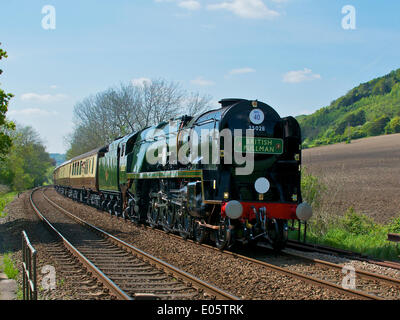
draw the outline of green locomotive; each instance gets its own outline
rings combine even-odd
[[[312,214],[311,206],[302,202],[300,184],[301,174],[301,134],[299,125],[293,117],[281,118],[275,110],[265,103],[241,99],[222,99],[220,109],[209,111],[195,117],[185,116],[170,120],[117,139],[107,146],[92,151],[68,161],[55,169],[54,178],[56,189],[62,194],[137,223],[144,223],[203,242],[211,239],[220,250],[237,242],[269,241],[278,251],[286,245],[288,230],[288,221],[293,219],[308,220]]]

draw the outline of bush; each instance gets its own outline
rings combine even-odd
[[[376,225],[374,221],[369,217],[365,215],[356,213],[352,207],[350,207],[341,220],[341,222],[343,229],[352,234],[357,235],[367,235],[371,233],[375,229]]]
[[[396,116],[386,125],[385,129],[385,133],[390,134],[396,133],[400,133],[400,116]]]
[[[301,178],[301,192],[303,200],[314,208],[318,208],[320,206],[323,193],[327,188],[320,182],[318,178],[310,173],[308,173],[306,167],[303,167],[301,173],[302,177]]]
[[[367,134],[369,136],[375,136],[384,133],[386,125],[390,120],[391,119],[386,116],[383,116],[371,122],[367,122],[363,127],[363,129]]]
[[[307,242],[312,243],[327,245],[338,248],[349,250],[381,259],[394,260],[399,260],[400,247],[393,243],[387,242],[387,233],[400,233],[400,215],[388,223],[384,224],[376,223],[373,219],[366,215],[356,212],[353,208],[349,208],[343,216],[339,216],[330,202],[330,199],[335,196],[333,190],[329,189],[321,182],[320,178],[313,175],[303,168],[301,185],[303,200],[309,203],[313,208],[313,217],[308,221],[307,236]],[[297,231],[291,231],[289,235],[292,240],[297,238]]]
[[[18,273],[18,269],[15,268],[14,264],[8,254],[6,254],[5,256],[4,254],[3,265],[4,263],[3,270],[5,274],[6,274],[9,279],[13,279],[16,280]]]
[[[355,128],[354,129],[351,134],[351,135],[353,139],[357,139],[362,138],[367,136],[367,133],[363,131],[362,127],[360,126]]]
[[[388,233],[400,233],[400,215],[399,217],[393,218],[388,225]]]
[[[9,192],[11,193],[1,194],[0,195],[0,218],[4,217],[7,215],[3,211],[6,205],[14,199],[17,193],[15,192]]]

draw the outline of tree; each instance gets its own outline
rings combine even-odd
[[[368,136],[375,136],[384,133],[385,127],[388,122],[389,122],[390,118],[386,117],[387,116],[383,116],[379,118],[374,120],[374,121],[366,123],[363,127]]]
[[[207,95],[202,96],[198,93],[191,93],[187,99],[186,104],[186,114],[190,115],[192,116],[197,115],[207,110],[207,105],[210,101],[211,100],[211,96]]]
[[[389,134],[394,133],[400,133],[400,117],[398,116],[396,116],[387,124],[385,128],[385,132]]]
[[[372,94],[375,95],[383,95],[391,91],[392,85],[393,85],[391,81],[387,79],[383,78],[381,78],[375,85],[372,91]]]
[[[344,133],[347,127],[352,126],[350,127],[355,127],[361,125],[362,125],[366,122],[366,118],[364,110],[358,110],[360,111],[349,113],[338,125],[338,126],[335,131],[336,134],[340,135]]]
[[[74,106],[74,120],[75,126],[72,133],[65,138],[69,147],[67,154],[68,159],[109,143],[116,138],[145,128],[184,114],[194,115],[206,110],[211,97],[207,95],[202,96],[198,93],[188,93],[180,88],[179,84],[161,79],[155,79],[138,85],[128,84],[122,84],[117,88],[110,88],[95,95],[86,98]]]
[[[13,122],[6,120],[6,113],[8,109],[9,100],[14,96],[9,93],[5,93],[0,87],[0,161],[4,159],[4,157],[7,153],[12,145],[12,141],[10,137],[10,131],[14,130],[15,126]],[[8,57],[6,51],[0,48],[0,60]],[[0,68],[0,76],[3,72]]]

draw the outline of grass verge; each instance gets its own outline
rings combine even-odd
[[[318,178],[308,173],[307,170],[303,170],[302,185],[302,193],[305,201],[312,205],[314,213],[307,226],[307,242],[318,244],[326,245],[337,248],[349,250],[380,259],[389,260],[400,260],[400,245],[387,241],[387,233],[400,233],[400,216],[392,219],[391,221],[385,224],[378,223],[368,216],[357,212],[350,207],[344,215],[339,216],[332,211],[332,206],[329,205],[329,199],[333,195],[325,190],[327,189]],[[290,239],[297,239],[297,232],[290,232]]]
[[[0,218],[2,218],[6,216],[7,215],[4,211],[4,209],[8,203],[12,202],[17,194],[19,193],[15,192],[10,192],[8,193],[0,194]]]
[[[14,264],[9,255],[10,254],[5,254],[3,257],[3,271],[7,276],[9,279],[13,279],[16,280],[19,271],[18,270],[14,265]]]

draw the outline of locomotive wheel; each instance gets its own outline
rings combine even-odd
[[[165,232],[171,232],[172,227],[173,227],[172,223],[173,219],[173,213],[168,210],[168,206],[164,206],[159,209],[160,211],[160,216],[162,220],[162,227]]]
[[[98,208],[101,211],[106,211],[107,209],[106,207],[107,201],[104,197],[103,195],[100,201],[100,204]]]
[[[281,251],[286,245],[288,239],[287,238],[287,223],[284,221],[279,220],[275,220],[273,223],[272,228],[270,232],[270,238],[272,242],[271,244],[274,250],[277,251]]]
[[[107,210],[111,217],[113,214],[113,208],[112,210],[113,206],[113,202],[111,199],[107,204]]]
[[[170,231],[173,231],[175,222],[175,211],[170,210],[172,209],[170,206],[169,210],[167,207],[166,219],[168,227]]]
[[[184,213],[177,217],[177,227],[179,231],[180,236],[184,239],[186,240],[189,236],[191,231],[191,220],[190,216]]]
[[[131,209],[130,214],[131,214],[130,218],[135,224],[139,224],[141,219],[141,217],[139,212],[139,208],[134,202],[131,206]],[[136,210],[135,212],[135,208],[136,206]]]
[[[221,218],[219,225],[219,229],[215,231],[215,244],[218,249],[222,250],[229,246],[231,241],[230,218],[226,217],[227,218]]]
[[[115,201],[112,208],[113,213],[116,217],[121,216],[119,204],[119,200],[118,199],[116,200]]]
[[[87,194],[86,203],[87,205],[91,206],[92,205],[91,200],[91,195],[90,190]]]
[[[205,228],[200,226],[198,222],[200,220],[195,220],[194,223],[193,228],[193,232],[194,240],[198,243],[203,243],[206,241],[207,237],[207,232]]]
[[[155,228],[157,224],[158,214],[158,210],[155,206],[156,202],[156,198],[152,198],[151,203],[150,203],[147,215],[147,220],[151,228]]]
[[[131,221],[136,224],[138,224],[139,220],[135,213],[134,209],[135,205],[135,200],[132,199],[128,201],[129,206],[128,204],[127,208],[123,211],[123,218]]]

